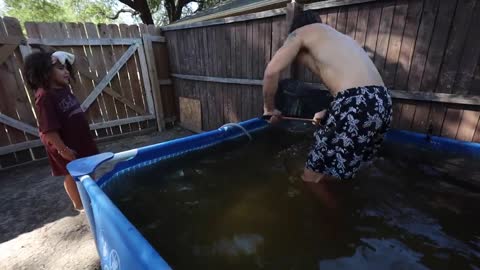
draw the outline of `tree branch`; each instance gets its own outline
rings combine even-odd
[[[121,10],[117,11],[116,15],[112,16],[107,16],[108,18],[113,20],[118,19],[119,15],[122,13],[131,13],[132,15],[133,16],[138,15],[141,13],[137,11],[132,9],[119,9]]]

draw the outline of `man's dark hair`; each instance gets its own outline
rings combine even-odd
[[[48,87],[49,83],[50,76],[52,72],[54,66],[52,63],[51,56],[53,52],[36,52],[31,54],[26,57],[23,70],[26,82],[29,88],[34,91],[40,88],[44,88]],[[72,65],[66,60],[66,68],[70,72],[70,76],[73,80],[74,71]]]
[[[293,31],[306,25],[317,23],[321,23],[321,20],[319,16],[315,13],[311,11],[304,11],[294,17],[289,33],[293,32]]]

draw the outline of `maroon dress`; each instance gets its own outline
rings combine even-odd
[[[68,173],[66,166],[69,161],[65,160],[58,152],[56,148],[45,140],[45,134],[49,132],[56,131],[66,146],[75,151],[77,158],[85,157],[97,154],[98,150],[91,134],[88,122],[82,109],[78,101],[68,88],[47,90],[40,88],[35,91],[35,104],[39,126],[40,138],[45,146],[47,153],[53,176],[67,175]]]

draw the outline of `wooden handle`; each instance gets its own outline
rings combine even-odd
[[[313,119],[303,118],[287,117],[282,117],[282,119],[296,121],[311,122],[313,122]]]
[[[281,116],[282,119],[286,120],[297,121],[308,122],[312,122],[313,120],[314,119],[303,118],[289,117]],[[265,115],[261,117],[263,118],[262,119],[266,120],[270,120],[271,116],[272,115]]]

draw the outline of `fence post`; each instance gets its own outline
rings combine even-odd
[[[287,32],[289,31],[293,23],[293,20],[296,15],[300,14],[303,10],[303,4],[299,4],[294,0],[292,0],[292,2],[287,4],[286,11],[286,27]],[[298,78],[298,74],[297,73],[298,69],[298,65],[295,60],[295,62],[291,64],[289,68],[289,72],[290,78],[294,79]]]

